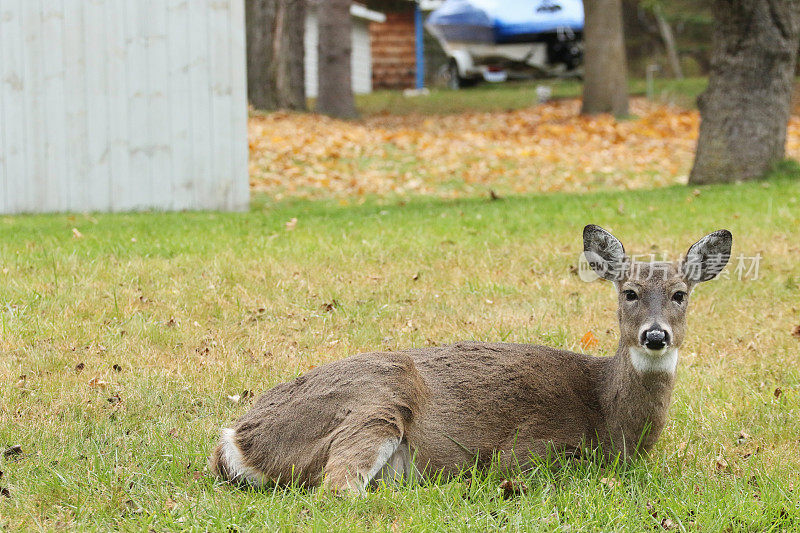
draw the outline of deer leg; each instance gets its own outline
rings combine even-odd
[[[384,479],[395,479],[407,476],[411,467],[410,452],[407,444],[402,439],[402,431],[393,424],[372,424],[368,423],[344,432],[332,442],[327,463],[324,468],[324,485],[336,491],[349,491],[363,493],[373,480]]]

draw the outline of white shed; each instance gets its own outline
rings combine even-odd
[[[244,0],[0,0],[0,213],[90,211],[217,209],[246,209],[249,200],[244,13]]]
[[[386,16],[382,13],[370,10],[359,4],[353,3],[350,9],[352,20],[352,29],[351,80],[354,93],[359,94],[372,92],[372,61],[369,26],[370,22],[385,22]],[[314,98],[318,95],[318,23],[315,3],[311,2],[308,5],[305,28],[305,91],[307,97]]]

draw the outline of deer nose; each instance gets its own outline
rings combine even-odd
[[[660,328],[656,327],[642,333],[641,340],[641,344],[652,350],[662,350],[669,342],[669,336],[668,332]]]

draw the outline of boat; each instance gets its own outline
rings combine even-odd
[[[582,38],[584,23],[583,1],[579,0],[446,0],[427,17],[426,29],[437,38],[450,59],[448,67],[450,77],[457,79],[459,85],[482,77],[488,81],[503,81],[510,76],[518,77],[526,75],[556,75],[575,72],[582,63]]]

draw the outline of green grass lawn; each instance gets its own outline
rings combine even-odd
[[[701,188],[672,187],[659,190],[444,201],[422,198],[345,207],[333,202],[271,201],[261,195],[248,213],[19,216],[0,219],[0,448],[19,444],[22,453],[1,458],[0,530],[41,529],[266,531],[279,529],[429,531],[508,529],[568,531],[626,530],[785,531],[800,529],[800,339],[791,334],[800,321],[800,182],[793,176],[762,183]],[[734,255],[762,255],[757,280],[718,279],[698,288],[690,305],[689,332],[681,356],[670,420],[653,455],[626,468],[575,463],[554,474],[545,468],[519,476],[527,491],[505,500],[498,488],[504,474],[492,471],[464,479],[394,489],[382,487],[361,500],[290,489],[244,492],[209,478],[204,465],[220,428],[245,412],[248,400],[233,403],[228,396],[261,392],[316,365],[362,351],[394,349],[467,339],[541,343],[580,351],[579,339],[589,330],[599,338],[598,355],[613,354],[616,344],[615,298],[610,284],[583,283],[570,270],[581,248],[581,227],[591,221],[613,230],[631,252],[681,252],[712,229],[727,228],[734,233]]]
[[[552,98],[576,98],[581,96],[582,84],[579,80],[555,80],[551,79],[500,83],[481,83],[476,86],[455,91],[447,89],[433,88],[427,96],[405,97],[401,91],[376,91],[372,93],[356,96],[356,104],[361,113],[368,116],[384,114],[401,115],[416,113],[427,115],[448,114],[463,112],[484,112],[514,110],[530,107],[536,103],[536,86],[541,85],[552,87]],[[674,104],[688,108],[695,108],[696,97],[706,88],[707,78],[697,77],[680,80],[666,79],[655,79],[654,84],[654,100]],[[629,81],[629,91],[631,95],[643,97],[646,93],[646,83],[644,79],[635,78]]]

